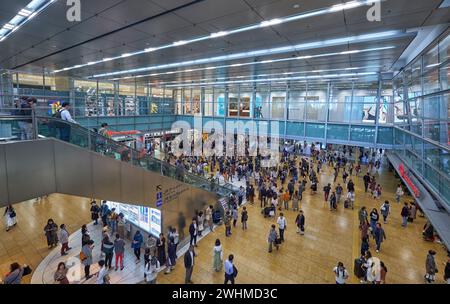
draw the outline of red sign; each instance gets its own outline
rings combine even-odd
[[[406,172],[405,168],[403,164],[400,164],[398,169],[399,169],[400,176],[402,177],[405,182],[409,185],[413,192],[416,198],[420,197],[420,192],[417,188],[413,183],[410,178],[407,171]]]

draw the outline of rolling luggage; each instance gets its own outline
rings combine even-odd
[[[221,219],[221,214],[219,210],[215,210],[217,211],[214,211],[212,217],[214,225],[215,224],[216,224],[220,223]]]
[[[354,275],[359,279],[363,279],[365,276],[365,272],[362,266],[363,266],[364,261],[360,258],[356,258],[354,262]]]
[[[350,204],[349,200],[347,198],[344,202],[344,208],[349,208]]]

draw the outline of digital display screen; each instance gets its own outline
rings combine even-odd
[[[158,237],[161,232],[161,211],[158,209],[121,203],[109,201],[107,201],[107,204],[110,209],[115,208],[115,212],[118,214],[124,214],[125,220],[132,223],[141,229],[153,235]]]

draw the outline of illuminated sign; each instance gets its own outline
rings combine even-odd
[[[400,164],[398,168],[399,170],[400,175],[403,179],[410,187],[414,194],[416,198],[419,198],[420,196],[420,192],[411,180],[403,164]]]
[[[110,209],[115,208],[117,214],[124,213],[124,218],[138,227],[151,234],[158,237],[161,232],[161,212],[160,210],[143,206],[138,206],[120,203],[115,202],[107,201],[107,205],[108,205]]]

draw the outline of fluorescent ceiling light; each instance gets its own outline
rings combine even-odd
[[[28,10],[24,9],[20,10],[18,14],[24,17],[28,17],[31,13],[32,15],[32,12]]]
[[[147,48],[143,51],[148,52],[152,52],[156,50],[156,48]]]
[[[405,33],[401,31],[392,32],[392,30],[389,35],[385,35],[384,32],[379,35],[380,39],[370,38],[372,39],[367,39],[366,35],[360,35],[328,40],[323,40],[291,46],[288,48],[277,48],[246,52],[207,58],[198,59],[193,61],[177,62],[173,63],[126,70],[94,75],[93,78],[101,77],[105,77],[125,74],[134,73],[139,73],[152,70],[180,67],[196,64],[205,64],[214,62],[225,61],[254,57],[256,53],[260,53],[266,56],[283,53],[291,51],[291,52],[340,45],[352,43],[363,42],[374,40],[379,40],[387,38],[402,37],[406,35],[411,35],[411,33]],[[311,58],[307,56],[303,56],[302,59]],[[354,53],[355,51],[350,51]]]
[[[225,31],[219,31],[221,32],[212,33],[210,36],[213,38],[225,36],[229,34],[229,32]]]
[[[352,2],[349,2],[332,6],[329,10],[331,11],[329,12],[334,12],[348,9],[355,8],[361,6],[365,4],[364,2],[354,1],[350,1]]]
[[[261,27],[265,27],[279,24],[283,23],[283,20],[279,18],[275,18],[275,19],[268,20],[266,21],[262,21],[260,24]]]
[[[188,44],[215,38],[227,35],[235,34],[239,33],[253,30],[268,26],[296,21],[298,20],[331,13],[330,11],[330,7],[320,9],[316,10],[293,15],[285,17],[281,17],[261,22],[261,23],[250,25],[243,27],[232,29],[211,34],[207,36],[198,37],[187,40],[183,40],[179,41],[169,44],[155,47],[152,51],[160,50],[168,48],[176,47],[182,45]],[[352,7],[356,7],[356,2],[358,6],[367,5],[371,5],[372,3],[384,1],[386,0],[367,0],[365,1],[352,1],[348,3],[340,4],[341,8],[346,7],[348,9]],[[144,49],[131,54],[133,56],[149,52],[148,49]],[[119,56],[112,59],[115,60],[123,57]],[[104,62],[100,60],[96,62],[96,64]],[[255,57],[258,54],[254,54]]]
[[[105,62],[113,60],[113,58],[106,58],[102,59],[103,62]]]
[[[173,43],[174,46],[178,46],[183,45],[189,43],[187,41],[183,40],[179,41],[177,41]]]
[[[12,30],[15,26],[12,24],[7,23],[8,24],[6,24],[2,27],[9,30]]]
[[[7,30],[6,33],[3,33],[3,36],[0,42],[5,40],[10,35],[16,31],[23,25],[34,17],[39,13],[49,6],[49,5],[56,0],[33,0],[27,4],[24,8],[20,9],[16,15],[8,21],[9,22],[2,27]]]

